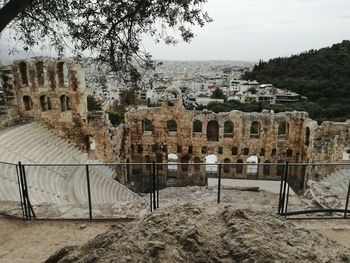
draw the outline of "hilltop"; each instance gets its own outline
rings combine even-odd
[[[334,120],[343,121],[350,118],[350,41],[345,40],[341,43],[335,44],[330,47],[323,48],[319,50],[312,50],[296,55],[289,57],[281,57],[272,59],[267,62],[261,61],[257,64],[251,72],[247,72],[243,77],[245,79],[253,79],[263,83],[271,83],[278,88],[284,88],[298,93],[309,98],[311,102],[301,105],[295,105],[295,109],[301,108],[310,112],[311,117],[320,120]]]

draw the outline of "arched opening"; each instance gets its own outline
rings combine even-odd
[[[66,95],[61,95],[60,98],[61,108],[61,112],[62,112],[66,111],[71,110],[71,105],[69,97]]]
[[[251,125],[250,131],[251,137],[252,138],[258,138],[260,135],[260,123],[256,121],[254,121]]]
[[[278,160],[277,171],[277,176],[282,176],[284,175],[285,165],[283,160]]]
[[[39,86],[43,86],[44,84],[44,65],[42,61],[38,61],[36,64],[36,73],[37,81]]]
[[[194,172],[200,172],[200,164],[201,162],[199,157],[195,157],[194,160]]]
[[[167,128],[168,132],[177,132],[177,124],[175,120],[169,120],[167,123]]]
[[[205,157],[206,169],[206,173],[210,175],[211,174],[216,174],[218,170],[218,169],[217,165],[216,165],[218,161],[218,157],[215,155],[209,155]]]
[[[228,158],[226,158],[224,159],[223,172],[227,174],[228,173],[230,172],[230,168],[231,164],[230,166],[231,160]]]
[[[243,173],[243,160],[239,159],[238,161],[237,159],[237,164],[235,166],[236,170],[236,174],[242,175]]]
[[[33,108],[33,102],[30,96],[23,96],[23,102],[25,111],[31,111]]]
[[[48,96],[44,95],[43,95],[41,96],[40,97],[40,103],[41,111],[45,111],[52,110],[50,98]]]
[[[232,121],[226,121],[224,124],[224,137],[232,137],[233,135],[234,129],[234,125]]]
[[[289,124],[286,122],[281,122],[280,124],[279,122],[278,129],[278,135],[287,135],[288,133],[289,128]]]
[[[63,62],[58,62],[57,65],[57,69],[58,83],[61,87],[67,84],[68,84],[68,69],[65,63]]]
[[[151,165],[152,161],[150,156],[148,155],[147,154],[144,158],[144,162],[146,165],[146,169],[147,171],[151,171]]]
[[[247,160],[248,165],[247,166],[247,178],[253,180],[257,180],[258,178],[258,166],[259,160],[257,156],[251,155],[253,156],[248,157]]]
[[[153,125],[151,120],[147,119],[146,118],[143,122],[143,128],[144,132],[152,132],[153,130]]]
[[[158,154],[157,157],[157,167],[159,171],[163,171],[163,164],[162,166],[163,162],[163,156],[160,154]]]
[[[263,157],[264,155],[265,157],[265,152],[266,152],[264,148],[261,148],[260,153],[259,155]]]
[[[29,84],[28,75],[27,63],[22,61],[22,62],[19,63],[19,69],[21,77],[22,83],[23,85],[27,85]]]
[[[198,120],[195,120],[193,123],[193,132],[196,133],[201,133],[202,131],[202,122]]]
[[[308,146],[309,146],[310,142],[310,131],[309,127],[307,127],[305,133],[305,145]]]
[[[186,155],[182,157],[181,160],[181,165],[182,163],[181,167],[181,171],[184,172],[188,172],[189,167],[188,165],[189,161],[189,157]]]
[[[291,149],[287,149],[287,154],[286,152],[287,157],[292,157],[293,155],[293,150]]]
[[[168,172],[168,176],[176,176],[177,174],[177,168],[178,156],[175,154],[171,153],[167,155],[168,163],[168,168],[167,166]]]
[[[207,127],[207,140],[210,141],[219,141],[219,125],[217,121],[209,121]]]
[[[271,161],[267,160],[264,162],[263,169],[263,175],[266,176],[270,176],[270,172],[271,168],[270,162]]]

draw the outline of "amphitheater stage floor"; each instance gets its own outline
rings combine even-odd
[[[226,186],[247,187],[258,187],[261,189],[272,193],[279,194],[280,190],[280,181],[276,181],[258,180],[254,180],[234,179],[222,179],[221,181],[221,185]],[[214,186],[218,184],[218,179],[214,178],[208,178],[208,186]],[[290,188],[290,193],[291,195],[295,195],[294,191]]]

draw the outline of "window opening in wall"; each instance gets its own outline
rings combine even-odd
[[[242,154],[244,155],[248,155],[249,153],[249,148],[243,148],[242,151],[243,151]]]
[[[177,124],[175,120],[169,120],[167,123],[167,128],[168,132],[176,132],[177,130]]]
[[[19,67],[22,83],[24,85],[28,85],[29,83],[28,78],[28,74],[27,63],[25,62],[21,62],[19,63]]]
[[[251,138],[258,138],[260,133],[260,126],[259,122],[255,121],[251,124],[250,132],[251,136]]]
[[[177,149],[177,153],[182,153],[182,146],[179,146],[178,144]]]
[[[305,137],[305,145],[308,146],[309,146],[310,142],[310,131],[309,127],[306,128]]]
[[[23,96],[23,102],[25,111],[29,111],[33,109],[33,104],[32,100],[30,96]]]
[[[193,132],[196,133],[201,133],[202,131],[202,122],[198,120],[195,120],[193,123]]]
[[[200,172],[200,164],[201,162],[199,157],[195,157],[194,160],[195,165],[194,166],[194,171],[196,172]]]
[[[277,152],[275,148],[273,150],[272,148],[271,156],[274,157],[276,156],[276,152]]]
[[[61,106],[61,110],[62,112],[66,111],[71,110],[71,105],[69,97],[66,95],[61,95],[60,100]]]
[[[289,149],[287,151],[287,157],[292,157],[293,155],[293,150]]]
[[[217,121],[209,121],[207,127],[207,140],[210,141],[219,141],[219,125]]]
[[[234,129],[234,125],[232,121],[226,121],[224,124],[224,137],[232,137],[233,135]]]
[[[145,119],[143,122],[143,126],[144,132],[152,132],[153,130],[153,128],[152,121],[148,119]]]
[[[193,146],[189,146],[188,149],[188,153],[191,154],[193,153]]]
[[[160,154],[158,155],[157,156],[158,170],[163,171],[163,165],[161,165],[163,162],[163,156]]]
[[[260,155],[261,156],[265,156],[265,149],[263,148],[261,148],[259,156]]]
[[[236,173],[239,174],[243,174],[243,160],[239,159],[238,161],[237,159],[237,164],[235,165],[236,167]]]
[[[222,155],[223,153],[223,147],[219,147],[218,152],[218,154]]]
[[[143,151],[143,144],[142,146],[141,144],[137,146],[137,149],[138,153],[142,153]]]
[[[48,96],[44,95],[43,95],[41,96],[40,97],[40,101],[41,111],[45,111],[52,110],[50,98]]]
[[[248,162],[247,169],[247,179],[256,180],[258,179],[258,166],[259,160],[257,156],[252,155],[247,158],[247,164]]]
[[[61,87],[67,84],[68,84],[68,69],[65,63],[63,62],[58,62],[57,65],[57,71],[58,83]]]
[[[166,153],[167,153],[168,150],[167,145],[163,145],[162,147],[162,151]]]
[[[40,61],[36,63],[36,75],[38,83],[39,86],[43,86],[44,84],[44,65],[42,61]]]
[[[288,133],[288,123],[286,122],[281,122],[280,124],[279,122],[278,131],[278,135],[287,135]]]
[[[201,153],[204,154],[208,153],[207,152],[207,147],[203,146],[205,147],[202,147]]]
[[[238,153],[238,148],[236,147],[232,147],[231,151],[232,153],[232,155],[237,155]]]

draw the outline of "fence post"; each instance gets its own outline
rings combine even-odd
[[[156,186],[156,196],[157,204],[157,208],[159,208],[159,164],[157,164],[156,167],[156,183],[157,181]]]
[[[349,182],[347,196],[345,208],[344,214],[344,218],[347,218],[348,208],[349,203],[350,191],[350,179]]]
[[[153,209],[156,210],[157,208],[156,191],[156,174],[155,163],[153,160],[152,165],[152,179],[153,183],[152,186],[153,202]]]
[[[147,168],[152,168],[147,165],[149,164],[146,164],[146,171],[149,170],[149,178],[150,186],[149,184],[150,200],[150,210],[152,213],[153,209],[153,195],[152,188],[153,184],[152,179],[152,170]]]
[[[286,202],[286,188],[288,180],[288,171],[289,163],[287,162],[285,163],[284,178],[283,190],[282,199],[283,199],[282,202],[282,208],[281,206],[282,211],[282,215],[286,214],[285,213],[285,205],[287,205]]]
[[[220,202],[221,192],[221,164],[219,164],[218,169],[218,197],[217,201],[219,205]]]
[[[22,213],[22,217],[23,219],[25,218],[24,209],[24,205],[23,200],[21,187],[22,185],[20,180],[19,169],[19,165],[14,166],[16,167],[16,172],[18,185],[18,189],[20,197],[21,209]]]
[[[86,175],[87,183],[88,197],[89,213],[89,219],[92,220],[92,212],[91,195],[90,180],[89,171],[89,167],[90,166],[86,165]]]
[[[34,212],[33,208],[30,201],[26,176],[25,166],[21,164],[22,171],[23,185],[23,194],[24,202],[26,203],[27,213],[27,219],[32,219],[32,217],[35,218],[36,216]]]
[[[26,200],[24,184],[23,179],[23,173],[22,166],[21,162],[18,163],[19,175],[20,181],[21,195],[23,198],[23,204],[22,209],[23,219],[28,219],[28,212]]]

